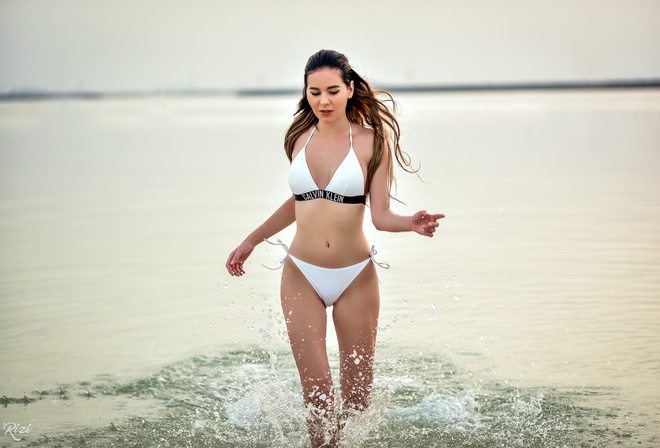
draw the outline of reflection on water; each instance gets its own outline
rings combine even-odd
[[[245,234],[262,220],[288,195],[282,137],[297,99],[279,98],[199,98],[0,103],[0,420],[31,428],[20,443],[0,436],[0,445],[130,446],[217,446],[306,446],[299,389],[278,306],[278,274],[259,267],[282,257],[277,248],[259,247],[253,255],[245,278],[231,280],[223,271],[224,257]],[[435,239],[377,233],[367,224],[368,235],[392,269],[380,272],[382,299],[376,400],[372,411],[347,425],[347,439],[365,446],[468,446],[472,447],[649,446],[658,443],[660,363],[658,321],[660,317],[660,152],[660,91],[400,95],[406,149],[422,163],[422,179],[399,174],[397,211],[406,214],[423,207],[448,214]]]

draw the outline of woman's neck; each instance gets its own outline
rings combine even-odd
[[[348,118],[344,117],[343,119],[339,119],[332,122],[317,122],[316,126],[319,133],[330,136],[342,134],[346,132],[350,125]]]

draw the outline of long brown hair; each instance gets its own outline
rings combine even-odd
[[[400,129],[396,116],[398,106],[389,92],[382,90],[374,90],[367,81],[351,68],[346,56],[336,51],[330,50],[321,50],[310,57],[307,62],[304,73],[304,86],[294,119],[286,133],[284,144],[287,157],[291,161],[295,142],[301,135],[318,122],[306,97],[307,81],[309,74],[324,68],[337,69],[340,73],[343,81],[348,88],[352,80],[354,84],[354,94],[348,101],[346,108],[346,114],[349,121],[373,129],[375,134],[373,154],[367,168],[367,175],[365,191],[368,194],[373,176],[383,159],[387,150],[389,154],[387,184],[389,191],[395,182],[393,157],[405,171],[412,173],[418,172],[411,165],[410,158],[400,147]]]

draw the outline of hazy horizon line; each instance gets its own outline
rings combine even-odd
[[[375,89],[398,93],[459,92],[537,90],[635,89],[654,88],[660,88],[660,77],[656,78],[591,80],[546,81],[474,83],[418,84],[396,84],[372,85]],[[301,89],[292,87],[257,87],[253,88],[226,89],[216,88],[168,88],[148,90],[67,90],[21,89],[0,93],[0,101],[41,100],[73,98],[84,99],[95,99],[119,97],[180,96],[270,96],[289,95],[301,93]]]

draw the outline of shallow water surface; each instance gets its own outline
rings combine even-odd
[[[277,297],[279,275],[260,266],[275,264],[283,255],[279,247],[260,246],[249,261],[245,278],[232,279],[223,271],[226,254],[287,197],[286,162],[281,142],[297,98],[213,98],[123,99],[92,101],[12,102],[0,104],[0,420],[7,427],[0,436],[0,446],[255,446],[307,447],[298,378],[288,348]],[[345,429],[346,446],[383,447],[651,447],[660,444],[660,333],[657,328],[660,311],[660,92],[654,90],[400,95],[405,148],[422,167],[420,178],[399,173],[396,211],[409,214],[422,207],[448,215],[435,238],[377,233],[367,221],[366,232],[390,270],[379,270],[382,300],[374,405],[367,414],[352,417]],[[329,348],[334,367],[338,362],[331,326]],[[293,228],[278,236],[290,241]]]

